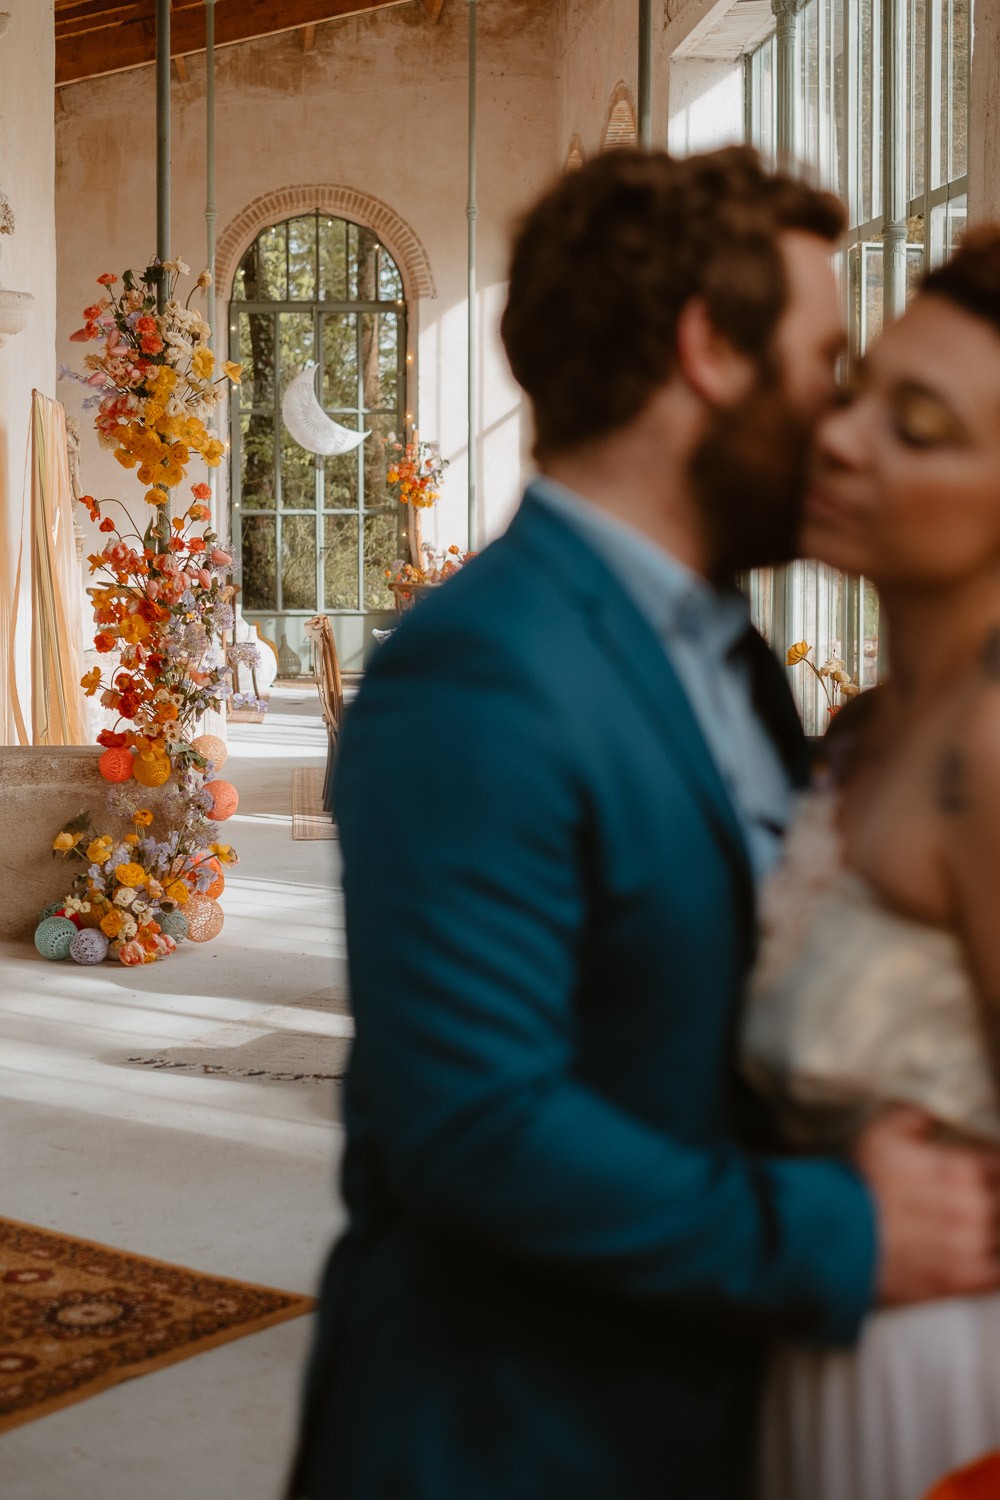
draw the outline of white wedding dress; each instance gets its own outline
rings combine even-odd
[[[791,834],[783,864],[764,897],[762,950],[750,997],[744,1032],[744,1070],[768,1100],[789,1145],[814,1151],[841,1150],[864,1119],[889,1102],[913,1103],[962,1134],[1000,1142],[1000,1113],[977,1022],[975,995],[956,936],[893,913],[867,883],[844,867],[836,829],[834,792],[820,789],[808,794]],[[773,1355],[765,1393],[759,1500],[920,1500],[941,1475],[1000,1446],[1000,1294],[877,1312],[868,1319],[857,1348],[846,1352],[784,1347]]]

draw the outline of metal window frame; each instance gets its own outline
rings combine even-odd
[[[365,446],[359,448],[357,504],[352,507],[325,505],[325,465],[314,461],[315,491],[313,508],[284,510],[281,501],[281,373],[276,363],[272,371],[272,393],[269,403],[233,401],[230,408],[230,495],[233,547],[238,579],[242,582],[243,544],[242,519],[263,516],[273,519],[275,530],[275,601],[272,608],[243,606],[246,618],[275,615],[288,618],[308,618],[320,611],[332,616],[363,617],[374,612],[365,605],[365,519],[370,516],[395,514],[400,546],[404,538],[405,514],[402,506],[390,500],[384,507],[365,504]],[[270,316],[274,323],[274,350],[279,351],[279,318],[284,314],[304,315],[312,318],[313,355],[322,369],[322,339],[324,319],[330,316],[354,316],[357,359],[357,402],[354,407],[323,407],[332,416],[394,416],[399,434],[405,433],[410,361],[408,308],[405,299],[327,299],[268,301],[231,298],[229,312],[230,359],[239,362],[239,321],[242,314]],[[362,346],[362,315],[391,315],[397,319],[396,405],[367,409],[364,405]],[[285,608],[282,569],[284,518],[311,515],[315,523],[316,569],[314,609]],[[325,608],[325,519],[336,514],[357,519],[357,607]],[[254,413],[269,416],[274,424],[273,465],[274,508],[244,507],[242,493],[242,417]],[[350,291],[350,230],[358,227],[353,221],[315,211],[315,290],[320,290],[320,220],[344,226],[345,241],[346,293]],[[260,231],[258,238],[282,226],[285,230],[285,290],[290,284],[288,224],[310,216],[300,213]],[[380,280],[383,255],[393,267],[402,289],[402,277],[394,260],[379,241],[376,251],[376,282]]]

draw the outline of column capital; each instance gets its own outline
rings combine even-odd
[[[778,22],[794,20],[804,8],[808,0],[771,0],[771,10]]]

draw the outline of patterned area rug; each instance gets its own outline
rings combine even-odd
[[[331,840],[338,837],[336,826],[331,817],[323,808],[322,797],[325,773],[323,768],[318,767],[296,768],[292,774],[292,788],[293,840]]]
[[[311,1311],[315,1303],[310,1298],[197,1272],[0,1218],[0,1433],[96,1394],[117,1383],[152,1371]]]

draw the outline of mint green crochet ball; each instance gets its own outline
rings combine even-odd
[[[39,924],[63,909],[63,901],[55,901],[48,904],[39,915],[38,920]]]
[[[43,957],[50,960],[65,960],[69,955],[71,944],[78,930],[73,922],[66,917],[50,916],[41,922],[36,929],[34,939],[36,948]]]

